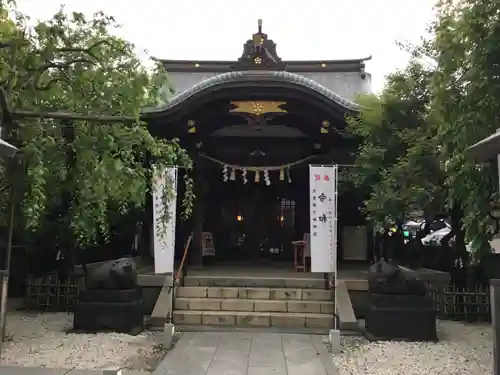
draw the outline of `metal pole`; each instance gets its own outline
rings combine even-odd
[[[334,165],[334,180],[333,185],[334,183],[333,191],[334,189],[333,206],[334,219],[333,222],[333,245],[335,250],[334,253],[334,260],[333,258],[334,264],[333,268],[334,270],[334,289],[337,285],[337,258],[338,254],[337,243],[337,232],[338,228],[337,224],[338,216],[337,209],[338,187],[338,166]],[[334,330],[338,330],[338,324],[336,315],[337,307],[337,294],[335,290],[334,297],[334,309],[335,313]]]
[[[9,160],[9,164],[8,171],[11,178],[10,185],[9,204],[10,208],[9,213],[8,239],[5,260],[5,268],[2,273],[2,281],[0,301],[0,354],[2,353],[3,345],[6,333],[6,318],[7,310],[8,288],[11,258],[13,237],[13,232],[15,208],[15,189],[13,185],[12,178],[15,166],[16,159],[15,156]]]
[[[500,347],[500,322],[497,320],[500,316],[500,279],[490,279],[490,292],[491,314],[493,333],[493,375],[500,375],[500,355],[499,351]]]
[[[175,281],[175,267],[173,266],[172,270],[171,285],[170,293],[169,310],[167,318],[167,323],[173,323],[173,313],[175,301],[175,292],[176,288]],[[170,217],[171,223],[171,234],[173,248],[172,251],[172,266],[175,262],[176,229],[177,211],[176,206],[174,206],[173,213],[175,214]],[[173,183],[171,188],[174,190],[175,198],[169,204],[173,205],[177,205],[178,193],[178,168],[176,165],[173,170],[174,174]],[[165,207],[164,209],[170,209]]]
[[[500,153],[498,154],[497,155],[497,172],[498,188],[497,192],[499,192],[500,194]],[[500,128],[499,128],[495,131],[498,133],[500,133]]]

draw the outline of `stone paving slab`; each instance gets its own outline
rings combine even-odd
[[[151,375],[272,375],[339,375],[331,356],[328,352],[321,335],[267,333],[259,332],[185,332],[173,350],[168,353]]]
[[[0,375],[102,375],[102,370],[66,369],[60,369],[32,367],[10,366],[0,366]],[[150,372],[130,370],[122,370],[122,375],[150,375]]]
[[[67,375],[102,375],[102,371],[98,370],[88,370],[74,369],[64,374]],[[150,375],[151,373],[147,371],[133,370],[122,370],[122,375]],[[0,375],[4,375],[2,374],[0,373]]]
[[[0,366],[0,375],[63,375],[67,374],[68,370],[60,369],[38,368],[30,367],[8,366]]]

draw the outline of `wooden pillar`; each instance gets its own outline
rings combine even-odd
[[[190,268],[197,268],[202,267],[203,260],[202,247],[202,236],[204,223],[205,209],[205,183],[203,173],[203,168],[201,160],[197,159],[195,166],[194,190],[195,196],[195,202],[193,210],[193,216],[192,220],[193,230],[193,240],[191,248],[189,251],[189,260]]]

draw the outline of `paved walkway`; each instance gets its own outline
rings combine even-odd
[[[205,332],[203,333],[184,333],[174,348],[163,360],[152,375],[307,375],[339,375],[326,348],[322,336],[313,335],[262,333],[232,332],[228,333],[214,332]]]

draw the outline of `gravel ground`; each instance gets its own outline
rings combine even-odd
[[[7,316],[7,335],[10,336],[2,356],[2,365],[36,367],[90,369],[101,369],[109,367],[119,367],[127,369],[152,371],[167,352],[162,345],[162,332],[144,332],[136,336],[113,333],[85,334],[67,333],[72,327],[72,314],[64,313],[41,313],[13,312]]]
[[[490,325],[486,325],[443,321],[438,323],[438,334],[440,341],[436,343],[378,342],[370,342],[360,337],[342,337],[342,354],[333,355],[334,361],[338,368],[341,375],[466,375],[491,375],[493,366],[492,348],[493,344],[493,333]]]

